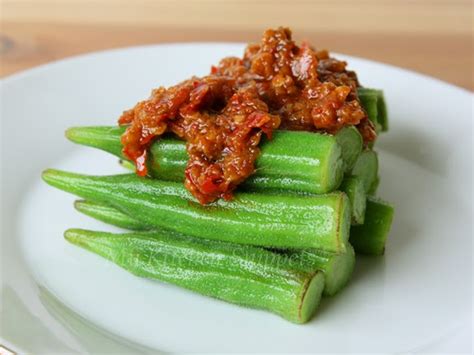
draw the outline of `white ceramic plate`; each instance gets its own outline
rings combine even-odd
[[[396,215],[385,256],[378,258],[358,258],[354,277],[346,289],[334,298],[324,299],[313,321],[305,325],[295,325],[268,313],[243,308],[197,295],[173,286],[134,277],[116,266],[63,240],[63,231],[70,226],[104,230],[110,228],[76,213],[72,206],[74,197],[49,187],[40,180],[42,169],[53,167],[91,173],[120,172],[115,159],[103,153],[74,145],[66,141],[62,132],[71,125],[113,125],[121,112],[149,94],[151,87],[170,85],[191,75],[207,73],[211,64],[228,55],[241,55],[243,46],[235,44],[179,44],[115,50],[73,58],[44,66],[8,78],[2,81],[1,185],[2,189],[2,342],[14,349],[37,354],[59,352],[146,352],[156,349],[164,351],[232,352],[346,352],[469,351],[471,346],[472,294],[472,124],[471,112],[472,97],[469,92],[415,73],[361,59],[345,57],[364,85],[384,89],[390,110],[390,131],[379,139],[381,185],[378,195],[396,204]]]

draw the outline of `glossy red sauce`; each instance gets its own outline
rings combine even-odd
[[[217,66],[213,66],[208,76],[192,78],[169,88],[156,88],[147,100],[140,102],[120,117],[119,124],[128,126],[122,138],[124,154],[136,163],[137,174],[147,176],[146,162],[148,149],[152,142],[165,132],[171,132],[186,141],[189,159],[185,173],[185,186],[203,205],[219,198],[230,199],[235,188],[254,172],[254,163],[259,153],[259,143],[263,133],[270,138],[274,129],[317,131],[335,133],[346,125],[356,125],[367,143],[376,139],[376,133],[357,97],[356,89],[358,85],[356,74],[346,70],[346,63],[330,57],[327,51],[318,51],[304,43],[298,47],[291,38],[291,31],[286,28],[264,31],[261,43],[248,45],[242,58],[231,57],[222,59]]]

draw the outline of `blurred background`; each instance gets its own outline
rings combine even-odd
[[[473,91],[473,0],[325,0],[318,1],[264,0],[41,0],[0,0],[1,5],[0,60],[0,76],[4,76],[41,64],[73,55],[100,50],[128,46],[169,42],[206,41],[237,41],[241,42],[258,41],[264,29],[281,25],[290,26],[297,40],[307,39],[316,47],[375,60],[415,70]]]

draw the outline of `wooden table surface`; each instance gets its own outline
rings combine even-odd
[[[168,42],[203,41],[258,41],[261,33],[265,28],[283,25],[292,27],[295,39],[307,39],[317,47],[367,58],[403,67],[427,74],[473,91],[473,53],[472,30],[473,2],[469,0],[357,0],[323,0],[319,1],[263,0],[198,0],[194,1],[144,0],[0,0],[1,22],[0,45],[0,76],[4,76],[51,61],[78,54],[111,48]]]

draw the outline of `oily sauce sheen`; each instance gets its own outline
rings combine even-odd
[[[263,133],[270,139],[274,129],[280,129],[335,133],[344,126],[355,125],[361,133],[366,144],[376,139],[376,133],[357,97],[358,80],[355,73],[346,69],[346,63],[330,57],[327,51],[319,51],[304,43],[300,46],[295,45],[288,28],[265,30],[261,43],[247,45],[243,58],[231,57],[222,59],[218,65],[212,67],[209,76],[195,77],[168,88],[161,87],[152,91],[150,98],[137,104],[131,109],[123,113],[119,120],[119,125],[127,125],[127,129],[122,137],[123,153],[136,163],[137,175],[147,176],[146,164],[148,149],[155,139],[167,132],[171,132],[187,142],[186,148],[190,158],[185,171],[185,187],[204,205],[220,198],[231,199],[233,190],[254,172],[254,163],[259,154],[259,144]]]

